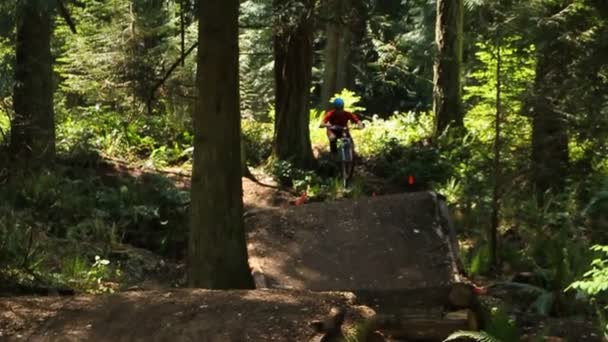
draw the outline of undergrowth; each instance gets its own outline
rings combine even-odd
[[[50,169],[34,173],[12,171],[0,190],[0,270],[4,273],[2,277],[16,279],[21,282],[38,282],[63,285],[87,292],[104,292],[112,288],[106,288],[102,279],[118,278],[119,271],[118,265],[113,265],[108,257],[113,248],[124,242],[151,250],[166,257],[183,258],[187,229],[189,192],[174,187],[174,182],[160,175],[132,175],[126,170],[104,163],[93,168],[70,164],[71,160],[64,159],[61,163]]]

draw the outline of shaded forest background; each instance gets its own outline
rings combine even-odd
[[[607,285],[605,248],[590,246],[608,244],[608,5],[602,0],[465,1],[425,0],[390,1],[372,0],[249,0],[238,3],[238,95],[227,92],[241,112],[241,143],[235,133],[229,142],[241,145],[246,165],[256,175],[268,174],[295,193],[318,201],[372,194],[367,177],[379,178],[399,190],[434,189],[447,197],[456,221],[469,274],[501,277],[525,271],[538,275],[539,298],[534,309],[546,314],[561,315],[605,309]],[[201,44],[211,52],[226,49],[231,42],[205,41],[199,34],[199,4],[190,0],[113,0],[43,1],[3,1],[0,5],[0,210],[0,277],[21,282],[48,281],[95,293],[116,290],[102,281],[126,276],[111,257],[112,246],[128,242],[175,260],[183,260],[188,236],[190,193],[162,174],[149,175],[145,183],[128,176],[107,178],[105,161],[117,159],[131,168],[191,173],[195,130],[192,118],[201,94],[211,94],[223,82],[206,83],[206,74],[197,75],[197,57]],[[355,185],[347,192],[333,179],[329,161],[317,152],[326,149],[325,132],[316,128],[321,115],[337,93],[367,122],[367,129],[353,133],[362,162]],[[574,281],[582,279],[594,259],[597,273],[588,274],[587,283],[577,283],[578,295],[597,299],[594,306],[572,306],[576,291],[563,292]],[[407,176],[415,174],[419,188],[407,188]],[[210,115],[204,125],[224,127]],[[60,256],[52,253],[58,246],[66,252]],[[200,170],[201,174],[215,174],[217,170]]]

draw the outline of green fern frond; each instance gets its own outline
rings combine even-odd
[[[464,338],[472,339],[478,342],[503,342],[495,337],[485,332],[481,331],[457,331],[444,340],[444,342],[452,341]]]

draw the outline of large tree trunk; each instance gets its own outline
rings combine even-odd
[[[365,30],[365,14],[359,1],[347,0],[334,0],[328,4],[329,12],[339,14],[326,25],[326,44],[324,50],[324,71],[321,98],[321,109],[327,106],[332,96],[346,88],[350,89],[354,88],[354,64],[358,51],[357,47],[363,35],[359,33],[362,24]]]
[[[313,45],[312,16],[313,4],[311,0],[302,0],[298,8],[289,8],[292,4],[284,0],[275,0],[275,7],[277,24],[274,35],[275,79],[275,125],[273,154],[279,160],[291,161],[295,166],[302,168],[312,168],[315,162],[311,147],[309,127],[310,91],[312,73],[313,51]],[[290,19],[295,19],[295,24],[290,23]]]
[[[325,109],[329,104],[330,99],[337,91],[338,87],[337,83],[338,63],[338,58],[340,46],[340,28],[338,24],[334,22],[331,22],[326,25],[326,44],[324,50],[324,66],[323,83],[321,89],[321,99],[320,108]]]
[[[436,119],[436,133],[440,134],[450,125],[459,127],[463,125],[463,110],[461,100],[461,73],[463,38],[463,0],[437,0],[436,35],[437,57],[434,67],[434,99],[433,108]]]
[[[532,147],[533,179],[539,199],[543,197],[544,193],[549,190],[559,191],[563,188],[568,171],[568,159],[569,161],[567,122],[565,116],[555,107],[562,96],[558,90],[563,83],[566,71],[564,69],[568,64],[567,58],[563,57],[567,54],[555,43],[547,43],[539,46],[535,86],[535,94],[532,109]]]
[[[189,282],[191,286],[219,289],[238,288],[253,288],[253,282],[249,269],[244,230],[241,175],[239,94],[238,69],[238,0],[208,0],[200,3],[199,12],[199,48],[197,76],[198,98],[194,115],[195,138],[194,143],[194,160],[191,192],[192,196],[191,209],[191,228],[189,246]]]
[[[23,0],[18,6],[15,82],[13,99],[15,115],[11,122],[11,139],[10,146],[13,156],[20,161],[32,164],[41,164],[53,160],[55,155],[55,132],[53,102],[52,62],[50,47],[50,41],[52,33],[50,10],[46,4],[31,0]]]

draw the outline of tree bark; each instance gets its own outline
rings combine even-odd
[[[450,125],[459,127],[463,125],[463,110],[461,100],[461,73],[463,38],[463,15],[464,11],[463,0],[437,0],[436,35],[437,57],[434,66],[434,99],[433,108],[436,120],[436,133],[440,134]]]
[[[324,50],[324,69],[322,89],[320,108],[325,109],[329,104],[330,99],[337,91],[338,56],[340,47],[340,28],[338,24],[334,22],[329,22],[326,27],[326,44]]]
[[[545,193],[550,190],[558,192],[563,189],[568,172],[569,155],[568,144],[568,124],[566,118],[558,109],[559,102],[565,96],[560,89],[567,76],[566,66],[570,64],[570,57],[555,35],[550,35],[545,42],[538,43],[536,75],[534,97],[531,110],[532,118],[532,148],[533,178],[538,198],[541,203]]]
[[[198,97],[194,116],[195,137],[194,142],[194,160],[191,193],[191,227],[189,245],[189,282],[190,286],[219,289],[240,288],[253,288],[253,281],[249,271],[244,229],[241,175],[240,130],[238,62],[238,0],[208,0],[200,3],[198,11],[199,17],[199,50],[197,75]]]
[[[324,72],[320,106],[323,110],[335,94],[346,88],[351,90],[354,86],[354,64],[357,53],[357,46],[356,41],[362,40],[359,36],[360,26],[365,24],[365,14],[357,0],[334,0],[328,5],[330,13],[335,13],[340,14],[327,23],[326,28],[326,43],[324,51]]]
[[[499,38],[496,43],[496,56],[497,60],[496,67],[496,99],[495,128],[494,151],[493,169],[494,173],[494,178],[492,202],[492,209],[490,233],[489,239],[490,253],[490,264],[496,269],[498,265],[498,238],[497,240],[499,222],[500,206],[500,192],[501,186],[500,182],[501,168],[501,123],[502,119],[501,112],[501,103],[502,69],[501,41]]]
[[[11,138],[10,147],[12,155],[18,160],[30,164],[42,164],[53,160],[55,156],[55,131],[53,99],[52,62],[50,43],[52,30],[50,10],[47,6],[36,1],[24,0],[18,5],[15,81],[13,100],[15,114],[11,122]]]
[[[274,67],[275,83],[275,124],[273,154],[279,160],[290,161],[298,168],[312,168],[315,162],[311,146],[309,126],[310,114],[310,91],[312,74],[313,52],[313,41],[312,20],[313,2],[309,0],[302,0],[299,4],[301,8],[291,9],[287,8],[292,4],[285,0],[274,0],[277,21],[274,34],[274,51],[275,63]],[[296,14],[295,24],[289,22]]]

